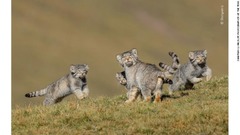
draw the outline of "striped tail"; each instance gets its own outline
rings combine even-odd
[[[169,52],[169,54],[172,58],[173,62],[172,64],[172,68],[176,70],[177,69],[180,67],[180,62],[179,58],[176,53],[172,52]]]
[[[165,83],[172,84],[173,83],[172,80],[166,77],[167,76],[166,72],[161,72],[158,74],[158,78],[161,78],[164,84]]]
[[[173,83],[171,79],[167,78],[163,78],[163,83],[173,84],[171,83]]]
[[[172,61],[172,66],[167,65],[161,62],[160,61],[159,65],[162,69],[166,71],[170,74],[174,74],[177,70],[177,68],[178,70],[180,66],[179,57],[175,54],[177,53],[171,52],[169,52],[169,54],[172,58],[173,62]]]
[[[160,61],[159,65],[162,69],[168,71],[172,70],[172,67],[161,62]]]
[[[166,71],[164,72],[167,77],[168,75],[168,77],[173,75],[177,70],[178,69],[173,69],[172,67],[165,64],[161,62],[160,61],[159,66],[164,70]]]
[[[46,94],[47,93],[47,89],[43,89],[38,91],[27,93],[26,92],[25,97],[31,98],[34,97],[42,96]]]

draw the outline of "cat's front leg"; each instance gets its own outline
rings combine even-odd
[[[137,93],[134,93],[133,91],[133,94],[130,90],[126,89],[128,90],[127,95],[128,100],[129,98],[129,94],[130,96],[131,92],[133,97],[135,96],[135,99],[138,101],[142,101],[143,97],[139,89],[138,89]]]
[[[88,86],[85,86],[82,91],[83,91],[84,96],[85,98],[88,97],[89,93],[89,89]]]
[[[201,75],[205,77],[206,77],[206,81],[209,81],[212,77],[212,70],[208,67],[207,66],[206,71]]]
[[[128,100],[125,101],[125,103],[127,103],[134,102],[136,99],[138,95],[139,94],[138,89],[137,87],[132,87],[128,92],[127,94]]]
[[[189,78],[189,81],[194,84],[197,83],[201,82],[202,80],[202,78],[192,77],[193,78]]]
[[[87,97],[89,93],[89,90],[86,86],[83,90],[79,89],[74,90],[73,93],[79,100],[83,99]]]

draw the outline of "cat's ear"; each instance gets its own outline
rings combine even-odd
[[[75,73],[76,69],[75,70],[75,65],[72,64],[70,67],[70,72]]]
[[[131,51],[134,56],[137,57],[137,49],[133,48]]]
[[[120,64],[121,62],[122,56],[120,54],[116,56],[117,59]]]
[[[194,52],[189,52],[189,59],[194,59]]]
[[[207,55],[207,50],[203,50],[203,53],[206,58]]]
[[[116,73],[116,78],[119,78],[119,72]]]
[[[84,64],[84,65],[87,71],[88,69],[89,71],[89,66],[86,64]]]
[[[122,67],[124,66],[123,62],[122,61],[122,56],[120,54],[116,56],[117,60]]]

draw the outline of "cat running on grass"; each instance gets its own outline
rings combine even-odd
[[[45,100],[43,101],[43,105],[51,105],[59,102],[62,101],[63,98],[71,94],[77,95],[75,96],[79,99],[81,99],[86,98],[89,94],[89,90],[88,88],[86,76],[88,72],[89,68],[88,65],[84,64],[78,64],[74,65],[71,65],[70,68],[70,73],[66,75],[58,80],[49,85],[45,88],[34,92],[32,92],[25,94],[25,97],[32,98],[32,97],[45,96]]]
[[[172,83],[169,87],[170,95],[171,95],[173,91],[181,89],[192,89],[193,85],[200,82],[203,80],[202,77],[206,77],[206,81],[208,81],[211,79],[212,75],[212,71],[207,65],[207,50],[195,50],[197,51],[193,51],[189,52],[189,59],[188,63],[178,66],[180,68],[175,68],[167,65],[161,62],[160,61],[159,66],[168,71],[168,72],[173,74],[173,85]]]

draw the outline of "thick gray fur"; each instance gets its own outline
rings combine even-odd
[[[156,65],[145,63],[139,60],[138,58],[137,51],[136,49],[132,49],[132,50],[124,52],[118,55],[117,54],[117,59],[120,64],[121,65],[122,65],[126,74],[127,86],[128,87],[130,91],[134,91],[134,94],[139,88],[141,91],[141,93],[146,101],[151,101],[151,97],[152,93],[155,97],[155,102],[159,101],[162,95],[162,87],[164,78],[166,79],[165,73],[161,72],[159,68],[156,67]],[[134,97],[130,97],[126,102],[130,102],[135,100]]]
[[[116,74],[116,78],[119,83],[120,84],[124,86],[127,91],[127,98],[131,97],[129,96],[131,93],[130,89],[128,88],[126,76],[125,71],[121,71],[123,72],[117,72]],[[137,93],[136,97],[137,96],[136,98],[140,100],[142,99],[142,95],[140,91],[136,86],[136,89],[138,89],[136,95]],[[172,84],[172,80],[171,80],[167,78],[165,78],[164,80],[163,78],[163,83],[165,83]]]
[[[121,71],[123,72],[117,72],[116,74],[116,78],[119,83],[120,84],[124,86],[126,90],[130,90],[129,89],[127,86],[127,81],[125,71]],[[164,83],[172,84],[172,80],[168,78],[164,78],[163,80],[163,84]]]
[[[75,96],[79,99],[81,99],[86,98],[89,94],[89,90],[88,88],[86,76],[89,69],[88,65],[84,64],[79,64],[75,65],[71,65],[70,68],[70,73],[66,75],[58,80],[49,85],[45,88],[38,91],[32,92],[25,94],[25,98],[26,97],[32,98],[31,97],[45,96],[45,100],[43,101],[43,105],[51,105],[59,102],[62,101],[63,98],[71,94],[77,95]]]
[[[177,69],[176,73],[174,73],[173,78],[173,84],[169,86],[170,93],[171,95],[174,90],[185,89],[191,89],[194,85],[194,84],[198,83],[202,81],[202,77],[206,77],[207,82],[208,81],[211,79],[212,75],[212,70],[208,67],[206,63],[207,55],[207,51],[205,50],[196,50],[198,51],[193,51],[189,52],[189,59],[188,63],[185,64],[179,67],[181,68]]]

